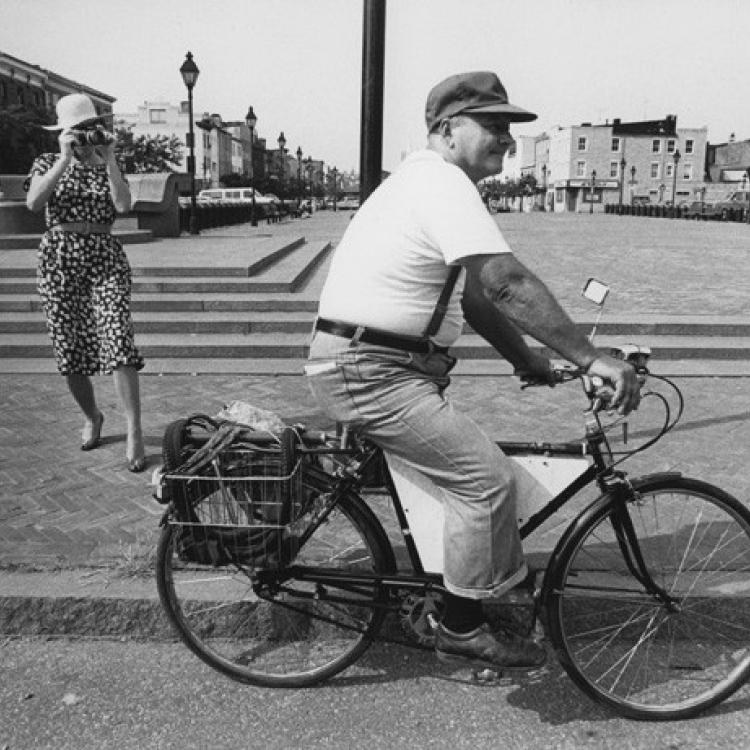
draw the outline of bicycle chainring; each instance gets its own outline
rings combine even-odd
[[[410,594],[403,599],[400,610],[401,625],[406,634],[416,639],[420,646],[433,647],[435,639],[434,624],[442,619],[446,607],[441,593],[435,592],[427,592],[423,595]]]

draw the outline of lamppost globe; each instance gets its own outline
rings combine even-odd
[[[254,130],[257,123],[257,117],[254,112],[253,107],[249,106],[248,111],[245,117],[245,122],[250,132],[250,169],[251,191],[251,226],[257,227],[256,208],[255,184],[254,177],[254,168],[255,164],[254,157]]]
[[[188,171],[190,175],[191,195],[191,207],[189,223],[189,232],[194,235],[199,233],[198,224],[195,184],[194,126],[193,119],[193,90],[199,75],[199,70],[193,59],[192,53],[188,50],[185,60],[180,68],[180,73],[188,92],[188,104],[189,130],[187,139],[189,151],[188,162]]]

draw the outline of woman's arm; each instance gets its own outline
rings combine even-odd
[[[127,181],[123,177],[115,157],[115,144],[113,140],[111,143],[97,149],[104,160],[106,165],[113,202],[118,213],[127,213],[131,208],[131,195]]]
[[[42,175],[34,175],[31,180],[26,199],[27,207],[34,212],[42,210],[53,192],[58,181],[70,164],[73,158],[73,147],[74,135],[67,129],[59,135],[60,150],[60,156],[49,170]]]

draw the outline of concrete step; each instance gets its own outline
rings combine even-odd
[[[309,333],[314,319],[314,311],[286,312],[258,312],[253,314],[232,312],[147,312],[133,311],[133,317],[137,335],[148,333],[242,334],[280,332],[291,333]],[[32,312],[8,312],[0,313],[0,333],[44,333],[46,329],[45,316],[40,310]]]
[[[190,359],[149,357],[141,374],[145,376],[190,375],[297,376],[302,374],[306,359],[301,357],[295,358],[228,358]],[[730,360],[690,359],[675,360],[653,359],[650,368],[653,373],[669,377],[750,377],[750,359]],[[44,374],[53,375],[58,374],[54,359],[48,352],[45,356],[17,358],[0,357],[0,373],[5,375]],[[460,359],[452,372],[451,376],[511,376],[514,370],[505,360],[496,359]]]
[[[262,292],[294,292],[317,267],[331,247],[330,241],[320,241],[300,246],[295,253],[287,251],[279,261],[264,265],[250,280],[245,276],[221,276],[214,274],[207,276],[187,276],[182,273],[173,276],[162,274],[156,276],[134,275],[132,287],[133,293],[169,294],[186,293],[199,294],[210,293],[235,294]],[[0,295],[33,294],[36,290],[36,281],[30,276],[0,278]]]
[[[38,248],[40,243],[41,235],[37,234],[18,234],[14,235],[0,235],[0,250],[25,250]],[[113,231],[113,235],[119,239],[123,244],[130,245],[151,242],[154,240],[152,230],[126,229]]]
[[[269,236],[248,238],[224,237],[213,239],[208,250],[204,247],[202,252],[194,252],[190,246],[190,240],[182,240],[179,245],[172,240],[163,240],[148,247],[127,249],[127,253],[134,277],[238,277],[245,278],[258,274],[305,244],[305,237],[275,238]],[[14,253],[0,257],[0,279],[24,280],[36,277],[37,251],[20,250]]]
[[[205,297],[179,295],[178,305],[159,308],[141,304],[142,300],[135,298],[132,307],[137,333],[200,333],[309,332],[317,309],[317,299],[293,294],[283,295],[248,295],[241,299],[216,295],[217,299],[211,301]],[[598,324],[597,336],[625,336],[640,340],[657,336],[750,337],[750,317],[676,316],[662,318],[657,321],[634,316]],[[11,299],[0,299],[0,333],[45,332],[45,321],[40,301],[37,297],[18,295]],[[577,320],[577,328],[584,333],[590,333],[594,321],[585,318]],[[471,333],[471,328],[465,327],[465,333]]]
[[[255,358],[304,358],[307,354],[310,333],[266,333],[234,334],[226,333],[205,335],[193,333],[144,333],[138,335],[138,346],[147,358]],[[596,338],[596,345],[604,350],[610,346],[634,343],[650,346],[656,360],[695,359],[722,360],[750,359],[750,337],[660,336],[615,336],[603,335]],[[0,337],[0,358],[40,357],[50,353],[50,345],[45,333],[2,333]],[[463,334],[451,351],[456,357],[470,359],[494,359],[499,355],[480,337],[473,334]],[[529,341],[531,348],[551,353],[535,342]]]
[[[304,292],[292,293],[245,293],[237,294],[207,293],[199,295],[190,293],[165,295],[160,293],[145,293],[133,294],[131,298],[131,310],[145,312],[167,312],[178,314],[197,312],[232,312],[236,313],[262,311],[292,312],[297,311],[316,312],[318,305],[318,296]],[[0,314],[17,312],[42,311],[42,305],[38,294],[0,294]]]

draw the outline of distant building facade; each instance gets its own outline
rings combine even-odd
[[[90,97],[99,115],[111,114],[115,97],[51,71],[0,51],[0,109],[27,111],[32,119],[38,118],[41,125],[55,121],[54,108],[61,97],[73,93],[84,93]],[[19,173],[27,171],[39,150],[50,148],[56,138],[43,131],[30,141],[27,134],[10,131],[4,143],[0,144],[0,173],[14,172]]]

